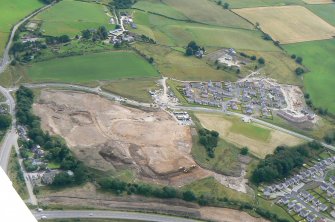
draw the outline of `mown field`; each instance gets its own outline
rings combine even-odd
[[[152,102],[152,98],[149,93],[149,90],[154,90],[159,88],[156,83],[158,79],[159,78],[145,78],[141,79],[130,79],[124,80],[112,81],[106,84],[101,87],[103,89],[127,98],[142,102],[148,102],[148,103]]]
[[[37,9],[43,6],[43,5],[44,4],[37,0],[0,0],[0,55],[4,49],[8,39],[10,33],[11,27],[27,15],[28,15]]]
[[[300,0],[227,0],[223,2],[225,2],[229,3],[231,9],[232,8],[246,8],[257,7],[276,6],[295,5],[300,5],[304,3]]]
[[[127,78],[153,77],[158,76],[157,71],[145,60],[133,52],[128,52],[124,51],[122,52],[109,52],[92,54],[55,59],[42,62],[33,63],[28,69],[27,74],[30,79],[35,82],[73,82],[82,83],[100,80],[111,80]]]
[[[266,51],[279,51],[279,49],[274,46],[272,42],[263,40],[261,32],[254,30],[249,30],[206,25],[182,21],[178,21],[160,16],[136,10],[133,10],[134,20],[139,27],[138,30],[130,30],[135,32],[142,33],[156,40],[158,43],[169,46],[178,46],[183,47],[186,45],[192,40],[196,41],[199,45],[207,47],[230,47],[238,49],[244,49]]]
[[[220,6],[213,2],[206,0],[192,0],[192,6],[191,8],[189,0],[163,0],[164,3],[174,8],[185,15],[188,18],[193,21],[194,21],[210,25],[232,27],[236,28],[251,29],[255,28],[251,24],[230,11],[229,10],[225,10]]]
[[[317,15],[323,19],[327,22],[334,26],[335,26],[335,4],[318,4],[316,5],[308,5],[307,8]]]
[[[102,25],[108,26],[109,18],[105,13],[104,9],[105,10],[104,6],[97,4],[71,0],[63,0],[55,5],[51,8],[35,17],[34,19],[43,21],[41,30],[45,32],[42,32],[47,35],[59,36],[60,35],[67,34],[73,36],[80,33],[80,31],[89,28],[96,28]]]
[[[317,107],[328,108],[328,111],[335,114],[335,99],[334,94],[335,76],[334,72],[335,68],[334,51],[335,53],[335,39],[330,40],[318,41],[285,45],[284,48],[291,54],[295,54],[300,56],[304,59],[303,64],[311,71],[304,75],[304,79],[305,91],[309,93],[311,97],[313,104]]]
[[[244,123],[240,118],[232,116],[227,116],[216,114],[199,113],[195,113],[195,115],[200,122],[203,127],[212,130],[219,132],[221,138],[230,143],[240,148],[244,147],[248,147],[251,153],[257,157],[264,158],[268,154],[272,154],[276,147],[281,145],[294,146],[302,143],[302,140],[280,131],[274,130],[252,123]]]
[[[262,30],[270,35],[274,39],[284,44],[287,43],[292,43],[333,38],[335,34],[335,28],[305,8],[300,6],[286,6],[282,7],[263,7],[239,9],[233,11],[255,24],[259,23]]]

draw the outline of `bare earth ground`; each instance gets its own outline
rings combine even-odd
[[[332,38],[335,34],[335,28],[307,9],[301,6],[280,6],[278,7],[261,7],[253,8],[235,9],[233,11],[250,21],[254,24],[259,23],[262,30],[270,35],[274,39],[279,41],[284,44],[291,43],[308,41],[326,39]]]
[[[241,147],[247,146],[251,152],[258,156],[263,158],[268,154],[273,153],[276,147],[280,145],[285,145],[292,146],[297,145],[304,142],[300,139],[285,133],[275,130],[269,129],[271,133],[270,139],[267,141],[263,141],[255,139],[250,138],[244,135],[231,132],[230,129],[233,123],[227,119],[225,119],[222,115],[199,113],[197,113],[196,116],[200,121],[205,128],[218,131],[221,137],[227,141]],[[250,124],[249,122],[244,124]],[[256,125],[262,127],[264,126]],[[285,144],[282,142],[285,141]]]
[[[69,188],[61,191],[49,193],[39,197],[39,202],[41,206],[49,204],[70,206],[75,207],[79,207],[103,209],[140,210],[148,211],[153,210],[156,212],[169,213],[194,217],[200,217],[208,220],[222,222],[238,222],[242,221],[251,222],[265,222],[266,220],[259,218],[254,218],[246,213],[231,209],[210,207],[200,207],[194,203],[190,203],[178,200],[170,200],[164,199],[164,200],[152,198],[146,198],[134,195],[124,197],[120,196],[116,196],[106,193],[98,192],[93,184],[88,183],[82,187]]]
[[[42,128],[52,134],[57,134],[63,137],[77,157],[83,161],[89,166],[98,169],[103,170],[131,168],[135,170],[143,179],[147,179],[164,184],[169,184],[179,186],[210,175],[211,173],[198,167],[196,167],[185,174],[181,168],[190,169],[195,163],[190,154],[192,145],[191,135],[189,127],[179,125],[168,113],[161,111],[148,112],[133,108],[128,107],[112,102],[97,95],[85,93],[69,91],[62,91],[42,90],[39,101],[33,108],[35,113],[42,118]]]
[[[216,221],[229,222],[242,222],[240,221],[249,222],[263,222],[267,221],[267,220],[260,218],[256,218],[252,217],[249,215],[247,213],[231,209],[227,209],[225,208],[223,209],[211,207],[202,207],[200,210],[201,216],[202,218]]]
[[[331,0],[302,0],[308,4],[326,4],[333,3],[333,1]]]

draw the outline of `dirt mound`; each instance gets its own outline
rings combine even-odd
[[[42,120],[42,128],[50,133],[61,135],[66,141],[78,158],[82,160],[91,167],[103,170],[126,168],[130,168],[135,169],[139,176],[149,179],[154,179],[159,182],[182,185],[184,181],[191,182],[202,177],[209,176],[207,172],[197,167],[190,154],[192,145],[190,127],[178,125],[170,115],[163,111],[151,112],[128,107],[115,103],[96,95],[86,93],[67,91],[57,91],[45,90],[41,92],[40,98],[38,103],[34,104],[34,111]]]

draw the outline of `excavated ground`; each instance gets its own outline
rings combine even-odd
[[[161,111],[148,112],[114,103],[97,95],[79,92],[54,90],[42,90],[39,100],[33,107],[35,114],[41,117],[43,130],[63,137],[77,157],[91,167],[101,170],[121,169],[130,168],[134,169],[140,177],[164,184],[179,186],[207,176],[211,173],[197,166],[190,154],[192,145],[190,127],[179,125],[168,113]]]

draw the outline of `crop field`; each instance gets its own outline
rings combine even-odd
[[[1,4],[0,11],[0,51],[1,55],[5,47],[5,45],[9,36],[10,30],[12,26],[27,15],[39,8],[43,6],[43,5],[40,1],[36,0],[0,0],[0,6]]]
[[[223,2],[225,2],[229,3],[231,9],[232,8],[246,8],[257,7],[276,6],[295,5],[301,5],[303,2],[300,0],[251,0],[227,0]]]
[[[228,10],[224,10],[220,5],[219,7],[216,3],[206,0],[192,0],[192,6],[191,8],[189,0],[164,0],[163,2],[179,11],[191,20],[202,23],[212,25],[232,27],[238,28],[251,29],[255,28],[251,24]]]
[[[233,11],[255,24],[258,22],[262,30],[270,35],[274,39],[284,44],[325,39],[331,39],[335,34],[335,27],[334,27],[320,18],[304,7],[298,6],[284,6],[282,7],[262,7],[254,8],[236,9]]]
[[[157,71],[149,63],[133,52],[107,52],[105,53],[100,53],[55,59],[42,62],[34,63],[28,68],[28,75],[32,81],[41,82],[51,81],[52,82],[78,82],[83,83],[98,80],[111,80],[127,78],[153,77],[158,75]]]
[[[308,4],[326,4],[333,3],[333,1],[331,0],[302,0]]]
[[[174,8],[163,3],[158,1],[149,1],[141,0],[143,1],[139,1],[132,7],[134,8],[146,11],[155,13],[169,17],[182,20],[186,20],[188,19],[185,15],[178,11]]]
[[[284,48],[291,54],[295,53],[303,58],[303,63],[311,72],[304,74],[304,80],[305,90],[310,94],[313,104],[317,107],[328,108],[328,111],[335,114],[335,100],[334,96],[335,74],[334,76],[335,64],[334,56],[335,48],[335,39],[330,40],[318,41],[285,45]]]
[[[232,117],[215,114],[196,113],[195,115],[199,120],[203,127],[211,130],[215,130],[220,133],[220,137],[228,142],[233,144],[239,147],[248,147],[251,152],[255,155],[259,157],[264,158],[267,154],[271,154],[277,146],[282,145],[294,146],[303,142],[299,139],[290,135],[255,124],[251,123],[243,123],[241,119],[236,117]]]
[[[104,6],[97,4],[71,0],[63,0],[51,8],[44,12],[38,15],[35,19],[44,21],[41,28],[45,34],[49,35],[58,36],[63,34],[67,34],[73,36],[80,33],[80,31],[89,28],[96,28],[102,25],[108,25],[109,20],[108,16],[104,13]]]
[[[192,57],[186,57],[183,53],[174,50],[169,47],[139,43],[136,43],[134,46],[143,53],[147,55],[152,56],[155,60],[155,64],[158,70],[165,76],[181,80],[198,81],[208,81],[208,79],[215,80],[223,80],[236,81],[237,79],[236,74],[229,73],[222,70],[218,70],[213,68],[207,64],[204,60],[200,60],[196,58]]]
[[[271,41],[266,41],[261,38],[262,34],[256,30],[251,30],[228,28],[224,27],[212,26],[173,20],[160,16],[135,10],[134,15],[135,22],[140,26],[138,31],[151,37],[161,44],[171,46],[178,46],[183,47],[186,45],[192,40],[196,41],[200,45],[211,47],[230,47],[238,49],[244,49],[266,51],[279,51],[279,49],[273,45]]]
[[[153,90],[158,89],[156,82],[159,79],[149,78],[145,78],[141,79],[130,79],[124,80],[112,81],[107,84],[102,86],[102,89],[106,90],[124,97],[138,101],[143,102],[148,102],[148,103],[152,102],[152,98],[149,93],[149,90]]]
[[[307,6],[307,8],[326,21],[334,26],[335,26],[335,4],[320,4],[316,5],[311,5]]]

